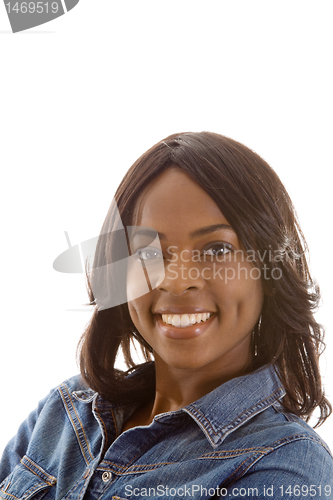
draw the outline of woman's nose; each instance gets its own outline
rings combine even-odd
[[[204,287],[205,281],[201,275],[199,268],[192,262],[183,261],[179,259],[176,262],[172,260],[165,263],[165,274],[164,279],[155,287],[159,290],[168,292],[174,295],[179,295],[188,290],[195,290],[199,291]]]

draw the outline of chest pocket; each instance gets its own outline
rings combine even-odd
[[[9,500],[29,500],[27,499],[39,500],[49,491],[51,487],[55,485],[57,481],[55,477],[49,474],[27,456],[24,456],[19,464],[15,467],[10,475],[0,485],[0,499]]]

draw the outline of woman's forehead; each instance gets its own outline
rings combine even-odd
[[[170,167],[151,182],[139,196],[134,209],[134,224],[141,225],[149,225],[149,221],[159,221],[160,223],[173,221],[176,224],[179,220],[186,221],[191,225],[194,220],[203,221],[216,220],[215,224],[221,222],[221,219],[226,220],[218,206],[206,191],[194,180],[187,174],[177,167]]]

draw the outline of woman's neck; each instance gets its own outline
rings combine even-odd
[[[156,390],[154,402],[151,408],[151,413],[152,419],[158,414],[177,410],[199,399],[220,385],[235,377],[243,375],[250,371],[250,361],[241,367],[235,360],[228,366],[210,366],[206,369],[196,370],[198,369],[188,370],[178,369],[165,364],[161,358],[155,355],[156,385]]]
[[[138,408],[130,418],[124,425],[123,430],[124,431],[136,426],[150,425],[156,415],[169,412],[176,411],[194,402],[213,390],[220,385],[233,378],[244,374],[250,371],[250,362],[242,366],[233,359],[229,366],[210,366],[205,369],[184,370],[169,366],[157,355],[155,356],[156,389],[154,399]]]

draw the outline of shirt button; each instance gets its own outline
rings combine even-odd
[[[103,482],[107,482],[111,480],[112,478],[112,473],[108,471],[104,471],[106,472],[103,472],[102,477]]]

